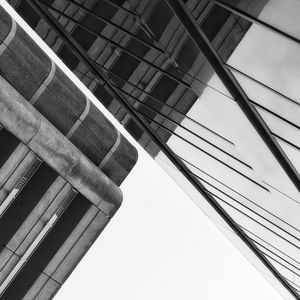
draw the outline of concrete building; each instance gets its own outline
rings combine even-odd
[[[300,233],[299,210],[300,196],[300,153],[299,118],[300,108],[298,85],[300,78],[298,71],[300,31],[300,26],[297,15],[300,11],[300,4],[293,0],[284,1],[276,0],[141,0],[88,0],[84,1],[66,0],[16,0],[9,1],[24,18],[69,67],[88,87],[148,152],[157,161],[169,172],[205,212],[287,299],[299,299],[300,283]]]
[[[51,299],[55,294],[116,212],[122,201],[122,193],[119,187],[137,161],[137,151],[84,95],[2,8],[0,8],[0,141],[1,145],[0,156],[0,299]]]
[[[162,140],[167,141],[174,129],[181,121],[202,92],[214,72],[179,22],[170,11],[166,1],[44,1],[45,5],[53,7],[51,11],[65,29],[84,50],[88,53],[90,57],[117,87],[128,93],[128,98],[139,112],[148,116],[156,133]],[[110,111],[152,156],[156,156],[159,149],[147,135],[134,122],[114,97],[107,93],[101,84],[97,84],[94,74],[72,53],[69,48],[55,32],[30,6],[26,1],[10,1],[13,6],[65,63],[89,88]],[[234,50],[236,45],[250,26],[249,22],[237,21],[229,14],[224,15],[223,11],[216,7],[209,1],[190,1],[189,4],[194,16],[199,22],[203,22],[204,29],[209,38],[218,49],[222,59],[226,60]],[[265,0],[257,4],[253,4],[251,9],[256,15],[265,4]],[[122,6],[132,8],[128,11],[122,10]],[[165,116],[172,118],[172,124],[166,120]],[[165,129],[161,128],[160,124],[165,124]],[[79,9],[83,5],[87,10]],[[218,19],[218,24],[211,25]]]

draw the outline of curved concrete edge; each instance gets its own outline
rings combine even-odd
[[[4,127],[25,144],[43,160],[63,177],[91,202],[102,210],[106,214],[110,216],[113,215],[122,202],[122,193],[119,187],[115,184],[101,171],[75,146],[63,135],[44,117],[30,104],[26,100],[23,96],[2,77],[0,75],[0,121]]]
[[[98,206],[100,210],[104,212],[107,216],[112,217],[116,212],[121,205],[122,203],[122,195],[123,194],[119,195],[119,191],[122,193],[120,189],[116,189],[113,187],[117,185],[112,181],[111,180],[107,189],[106,188],[106,193],[104,194],[103,199],[99,204]]]
[[[89,199],[95,204],[107,215],[111,215],[111,212],[119,207],[121,204],[123,196],[121,191],[119,187],[113,182],[89,160],[83,155],[81,155],[78,160],[76,164],[65,178],[78,190],[83,190],[86,185],[89,185],[89,190],[85,191],[87,193],[81,193]],[[102,175],[101,181],[97,178],[99,173]],[[105,207],[102,203],[109,203],[109,206]]]

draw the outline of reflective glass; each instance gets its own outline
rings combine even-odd
[[[299,83],[300,77],[300,45],[286,39],[277,34],[270,31],[258,25],[253,24],[228,61],[229,65],[250,76],[268,86],[276,90],[300,103]]]
[[[233,0],[222,0],[226,3],[240,9],[245,12],[258,19],[279,29],[284,32],[297,38],[300,38],[300,26],[299,22],[300,8],[300,2],[297,0],[271,0],[239,1],[233,5]]]
[[[212,142],[219,143],[222,150],[226,148],[253,168],[248,168],[229,157],[221,151],[202,141],[181,127],[177,127],[167,143],[178,157],[189,167],[191,172],[203,185],[206,189],[239,226],[250,230],[253,236],[258,236],[271,249],[275,246],[278,253],[284,253],[297,261],[300,244],[300,223],[297,217],[300,212],[300,202],[299,195],[274,158],[236,103],[226,97],[207,88],[203,92],[188,113],[188,116],[200,122],[210,129],[227,138],[232,144],[225,141],[207,131],[207,136]],[[299,279],[293,279],[294,273],[269,258],[271,263],[288,279],[297,283]],[[174,170],[170,172],[184,189],[190,189],[177,178],[182,178],[179,171]],[[164,160],[159,153],[155,160]],[[187,139],[195,144],[198,148],[190,144]],[[187,123],[185,118],[180,125]],[[255,243],[260,241],[253,238]],[[270,254],[270,250],[264,251]],[[179,135],[187,138],[182,139]]]

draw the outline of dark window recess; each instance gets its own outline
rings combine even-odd
[[[16,7],[16,11],[20,14],[31,27],[34,28],[36,27],[38,23],[41,18],[26,1],[22,0],[18,6]],[[54,0],[50,1],[45,1],[51,5]]]
[[[139,29],[135,35],[139,37],[141,39],[149,43],[153,43],[152,39],[150,38],[148,34],[146,34],[144,30],[140,29]]]
[[[8,131],[6,129],[2,128],[0,131],[0,141],[1,145],[0,150],[0,168],[1,168],[19,144],[19,140],[13,135]]]
[[[125,126],[126,130],[128,130],[131,135],[137,140],[139,140],[141,137],[143,133],[143,130],[138,126],[134,120],[130,119]]]
[[[85,51],[86,51],[90,48],[92,44],[95,41],[96,37],[97,36],[91,33],[79,26],[78,25],[72,33],[72,35],[74,38]]]
[[[131,39],[131,40],[127,47],[128,49],[136,54],[141,57],[144,57],[145,55],[150,49],[149,47],[143,44],[135,39]],[[144,37],[141,37],[141,32],[144,32],[140,29],[137,34],[137,36],[144,40]]]
[[[83,25],[92,30],[96,32],[101,33],[102,30],[106,27],[106,23],[98,19],[92,15],[88,14],[83,18],[83,20],[81,22]]]
[[[0,298],[2,300],[19,300],[23,299],[27,291],[28,290],[24,291],[24,289],[19,284],[15,286],[14,281],[13,281],[6,291],[4,292]],[[38,278],[38,277],[41,273],[41,271],[27,264],[26,264],[22,270],[22,272],[26,272],[27,276],[24,280],[24,286],[32,278]],[[10,286],[14,286],[11,289]]]
[[[100,101],[105,107],[108,107],[111,103],[113,99],[113,98],[102,85],[98,84],[96,89],[94,90],[94,94]]]
[[[139,65],[140,61],[126,53],[122,53],[118,60],[115,63],[111,70],[123,79],[128,80],[129,78],[137,67]]]
[[[199,54],[199,50],[198,48],[190,37],[188,37],[177,58],[176,61],[181,68],[182,66],[185,71],[189,71],[191,68],[194,62]]]
[[[44,163],[40,166],[8,208],[4,214],[0,219],[0,240],[1,244],[5,246],[13,236],[43,196],[57,177],[57,174],[54,170]]]
[[[178,83],[168,77],[164,75],[163,75],[153,89],[152,88],[151,95],[156,98],[157,98],[163,102],[166,102],[167,100],[176,88],[178,85]]]
[[[160,111],[163,107],[164,105],[160,102],[159,102],[148,96],[145,100],[144,102],[149,106],[153,108],[155,110]]]
[[[163,105],[163,104],[157,101],[152,99],[151,97],[147,97],[144,102],[146,105],[141,104],[138,109],[138,111],[148,116],[150,119],[154,119],[154,117],[158,114],[154,111],[159,111],[162,109]],[[151,109],[152,107],[153,109],[153,110]],[[161,116],[163,116],[162,114]]]
[[[78,64],[79,62],[79,60],[72,52],[67,46],[63,45],[59,51],[58,50],[58,55],[71,70],[74,70]]]
[[[118,10],[117,8],[116,8],[111,4],[105,1],[97,1],[93,7],[92,10],[97,15],[105,17],[107,19],[111,19],[115,14]]]
[[[168,73],[179,79],[182,79],[184,75],[184,72],[181,71],[172,64],[168,66],[166,70],[167,72]]]
[[[172,11],[166,3],[165,1],[159,1],[159,2],[155,7],[147,22],[147,24],[158,40],[161,36],[166,27],[170,21],[173,15]]]
[[[227,20],[231,14],[230,12],[226,10],[219,6],[214,6],[213,8],[207,17],[201,25],[201,28],[209,40],[212,41],[219,32],[224,24]]]
[[[114,84],[120,88],[122,88],[125,83],[125,79],[122,78],[113,74],[111,71],[110,73],[108,73],[109,78]]]
[[[122,6],[124,4],[125,0],[112,0],[110,1],[120,6]]]
[[[157,114],[156,112],[155,112],[147,106],[141,104],[137,110],[139,110],[137,111],[143,114],[152,120]]]
[[[22,299],[26,293],[34,283],[45,268],[75,228],[89,208],[90,208],[91,204],[84,196],[77,194],[70,204],[52,228],[21,270],[9,286],[0,299],[13,299],[15,300]]]

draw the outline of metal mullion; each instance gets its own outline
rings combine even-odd
[[[47,6],[49,10],[52,10],[57,13],[75,23],[76,25],[81,27],[92,34],[102,39],[120,49],[129,55],[135,58],[141,62],[147,64],[150,68],[154,68],[156,71],[160,72],[169,78],[184,86],[193,92],[197,95],[197,93],[190,84],[168,72],[155,64],[149,61],[129,50],[125,47],[115,42],[111,39],[107,37],[100,33],[96,32],[92,29],[84,25],[70,16],[45,3],[40,0],[36,0],[41,2],[43,5]],[[179,67],[175,67],[176,70],[184,75],[189,77],[194,80],[202,84],[206,87],[208,87],[228,98],[231,99],[230,97],[222,92],[202,81],[198,78],[186,72],[178,66]],[[170,57],[163,51],[159,53],[164,55],[169,62],[173,65],[174,64],[170,61]]]
[[[181,159],[196,169],[203,173],[222,184],[233,192],[234,192],[247,201],[251,203],[265,212],[269,214],[273,217],[280,221],[286,225],[299,232],[300,232],[300,230],[297,228],[291,225],[284,220],[279,217],[253,201],[242,195],[233,189],[222,183],[217,180],[217,179],[203,171],[193,164],[189,162],[180,156],[178,155]],[[227,192],[223,191],[207,181],[201,178],[200,175],[196,175],[195,173],[192,173],[200,179],[204,181],[211,186],[223,194],[242,205],[243,206],[244,205],[234,198],[226,193]],[[267,221],[271,223],[275,226],[277,226],[275,223],[275,225],[270,221],[269,220]],[[291,235],[288,231],[287,233],[283,228],[282,230],[284,231],[288,234]],[[297,239],[300,241],[298,238],[292,235],[295,239]],[[279,228],[280,230],[281,228],[281,227]]]
[[[262,254],[266,256],[267,257],[280,265],[284,268],[288,270],[292,273],[300,278],[300,275],[293,270],[288,267],[281,262],[280,262],[268,254],[261,250],[260,250]]]
[[[222,136],[213,131],[212,130],[193,119],[188,117],[171,106],[166,104],[161,101],[157,100],[149,94],[145,94],[147,95],[158,102],[172,110],[172,112],[176,112],[177,113],[182,117],[191,121],[200,127],[201,127],[216,135],[220,138],[229,143],[232,145],[234,145],[233,143]],[[133,96],[129,93],[118,87],[119,86],[114,85],[115,88],[124,93],[129,97],[143,104],[144,105],[148,106],[146,103]],[[179,123],[176,122],[176,124],[177,125],[185,129],[191,133],[192,134],[200,138],[200,139],[204,139],[195,133],[191,130],[184,126]],[[159,111],[156,110],[154,111],[162,115],[167,118],[169,117],[165,115],[164,115]],[[252,169],[252,167],[246,164],[246,166]],[[173,122],[175,122],[175,121],[171,119],[168,120],[170,120]],[[150,109],[154,110],[151,106]],[[221,150],[222,152],[225,150]],[[218,148],[220,147],[215,146]]]
[[[223,191],[218,188],[217,188],[212,184],[195,173],[191,171],[190,170],[190,174],[194,176],[200,180],[204,182],[224,195],[245,208],[251,211],[254,215],[258,216],[269,223],[281,230],[287,234],[290,235],[297,240],[300,241],[300,239],[286,231],[286,230],[282,228],[278,225],[270,221],[266,218],[250,208],[246,205],[237,200]],[[293,227],[280,218],[270,212],[259,205],[246,198],[246,200],[247,200],[261,209],[265,212],[271,214],[271,215],[287,225],[291,226],[295,230],[299,231],[298,229]],[[188,162],[183,158],[182,158],[178,155],[176,155],[184,161],[191,165],[195,167],[195,166]],[[254,235],[252,232],[241,226],[244,229]],[[276,248],[274,247],[274,248],[280,252],[281,251]],[[292,258],[285,254],[285,255],[293,260]],[[295,262],[300,263],[298,262],[294,260]],[[277,236],[281,237],[280,235]],[[270,245],[271,246],[273,247],[274,246]]]
[[[191,171],[190,170],[190,174],[201,180],[210,186],[214,188],[224,195],[231,199],[245,208],[249,210],[254,214],[258,216],[269,223],[296,239],[299,240],[299,239],[280,227],[279,225],[275,224],[259,214],[244,204],[243,204],[237,200],[216,187],[198,175]],[[215,195],[215,196],[225,203],[237,210],[244,215],[250,218],[255,222],[259,224],[262,224],[258,221],[250,217],[246,214],[231,204],[219,197]],[[252,204],[254,204],[266,212],[277,218],[279,220],[285,223],[285,221],[274,215],[270,212],[258,205],[254,203]],[[286,239],[272,230],[268,227],[264,225],[262,226],[271,231],[277,236],[287,241]],[[238,226],[242,227],[242,228],[255,236],[257,236],[256,235],[247,229],[240,225]],[[264,241],[266,243],[280,252],[282,252],[281,251],[272,245]],[[294,260],[294,259],[284,253],[283,254],[285,255],[299,264],[300,263]],[[213,194],[213,192],[211,192],[207,189],[206,189],[209,193]],[[178,154],[177,156],[180,158],[185,161],[185,159],[181,158]],[[297,247],[294,243],[293,246]],[[296,228],[292,227],[292,228],[297,230]],[[252,239],[251,237],[251,240],[256,241]]]
[[[122,81],[148,96],[155,101],[167,107],[173,111],[175,112],[199,126],[207,130],[218,137],[232,145],[235,146],[235,144],[231,141],[216,132],[211,129],[200,123],[196,120],[181,112],[174,107],[170,105],[169,105],[156,97],[155,97],[148,92],[144,90],[136,85],[121,77],[118,74],[102,65],[98,63],[91,59],[89,59],[91,63],[95,65],[97,67],[99,67],[105,71],[110,73]],[[127,94],[130,97],[136,98],[126,91],[116,85],[112,83],[111,83],[113,87],[114,87],[120,91]],[[95,79],[92,78],[87,76],[90,79],[98,83]],[[77,69],[76,71],[80,73]]]
[[[114,7],[123,11],[124,12],[125,12],[130,15],[134,18],[138,18],[139,20],[140,16],[137,13],[125,8],[125,7],[114,2],[109,0],[102,0],[105,2]]]
[[[220,189],[214,186],[210,183],[204,179],[197,175],[193,173],[194,177],[195,176],[225,196],[229,198],[234,202],[239,204],[240,205],[244,208],[250,211],[255,215],[261,218],[268,223],[269,223],[278,229],[282,231],[286,234],[292,237],[298,241],[300,242],[300,239],[286,230],[282,228],[278,225],[269,220],[268,219],[246,205],[242,203],[233,197],[229,195]],[[270,212],[258,205],[257,206],[262,209],[266,212],[268,213]],[[277,217],[280,221],[282,221],[281,219]]]
[[[140,38],[129,31],[118,25],[103,17],[99,15],[98,15],[91,10],[78,3],[73,0],[66,0],[68,1],[75,6],[83,10],[87,13],[91,15],[97,19],[102,21],[116,28],[124,33],[128,35],[132,38],[138,41],[142,44],[152,49],[157,51],[161,54],[166,55],[166,54],[163,49],[161,49],[154,45]],[[37,0],[41,2],[43,2],[46,6],[46,3],[42,0]]]
[[[177,77],[165,70],[153,63],[149,61],[129,50],[125,47],[115,42],[111,39],[107,37],[100,33],[96,32],[88,27],[84,25],[70,16],[66,14],[47,4],[40,0],[36,0],[39,1],[49,9],[57,13],[75,23],[76,25],[81,27],[92,34],[102,39],[120,49],[129,55],[135,58],[141,62],[147,64],[150,68],[154,68],[158,72],[160,72],[169,78],[184,86],[193,92],[197,95],[197,91],[193,89],[191,85],[183,80]],[[184,75],[189,77],[194,80],[200,83],[204,86],[210,88],[216,92],[232,100],[229,96],[215,88],[202,81],[198,78],[186,72],[178,66],[174,66],[176,70]],[[170,58],[165,51],[160,54],[165,56],[168,61],[173,65],[174,65]]]
[[[263,242],[275,250],[287,257],[291,260],[300,265],[300,262],[299,262],[292,257],[288,255],[284,252],[282,251],[278,248],[273,245],[260,237],[248,229],[247,229],[244,227],[240,225],[243,229],[249,233],[254,236],[262,242]],[[250,237],[249,235],[247,236],[253,240],[253,241],[257,243],[255,239]]]
[[[256,245],[250,240],[246,234],[235,222],[231,217],[211,194],[207,192],[203,185],[195,178],[189,174],[189,168],[178,158],[173,153],[172,149],[161,140],[155,133],[149,124],[138,115],[137,113],[127,102],[114,88],[107,79],[107,78],[104,74],[99,72],[89,61],[87,57],[87,54],[73,38],[70,34],[66,33],[53,17],[48,15],[46,10],[35,1],[37,0],[26,0],[26,1],[59,35],[74,54],[78,58],[88,67],[91,72],[95,74],[96,78],[105,83],[104,85],[109,93],[118,100],[131,116],[138,126],[147,133],[152,140],[159,146],[162,151],[174,165],[198,192],[202,196],[203,196],[213,209],[229,226],[252,251],[264,266],[268,268],[269,270],[296,299],[299,299],[299,297],[288,283],[265,257],[261,255]]]
[[[227,167],[238,174],[255,184],[266,191],[269,192],[269,190],[265,187],[251,178],[244,174],[225,162],[206,151],[191,142],[187,139],[172,131],[163,125],[147,116],[147,115],[141,112],[137,111],[137,113],[147,119],[151,122],[155,123],[157,125],[165,131],[172,134],[198,150],[204,153],[208,156],[214,159],[223,165]]]
[[[156,38],[145,22],[142,18],[138,13],[128,9],[124,8],[123,6],[113,2],[114,1],[106,0],[102,0],[107,3],[108,3],[112,6],[126,13],[134,19],[139,25],[139,26],[149,38],[155,42],[156,42]]]
[[[278,258],[282,260],[290,266],[298,270],[299,272],[300,270],[300,269],[288,261],[284,258],[274,252],[268,248],[256,241],[257,240],[252,239],[256,244],[268,251]],[[300,272],[299,274],[297,273],[294,274],[297,275],[299,278],[300,276]]]
[[[250,103],[251,103],[259,109],[262,110],[271,115],[275,118],[278,119],[283,122],[291,126],[296,128],[296,129],[300,130],[300,126],[299,126],[291,121],[290,121],[284,117],[283,117],[262,105],[254,101],[249,99]]]
[[[238,162],[251,169],[252,169],[252,167],[224,150],[216,145],[197,134],[188,128],[182,125],[176,121],[172,119],[168,116],[157,110],[146,103],[133,96],[121,89],[116,86],[115,86],[119,91],[124,93],[129,97],[150,109],[152,111],[158,114],[175,125],[185,130],[194,136],[220,151],[226,155],[227,155]],[[178,135],[178,136],[182,137],[179,135]]]
[[[299,246],[292,242],[288,239],[281,235],[276,232],[268,227],[264,224],[258,221],[233,205],[226,201],[225,200],[206,189],[206,191],[222,202],[228,206],[232,208],[238,212],[254,222],[254,223],[258,224],[262,227],[273,233],[274,235],[279,237],[286,242],[296,248],[300,250],[300,246]],[[241,227],[240,224],[239,226]]]
[[[134,84],[124,79],[118,75],[118,74],[102,65],[96,62],[91,59],[89,59],[94,65],[112,74],[119,79],[129,85],[146,95],[158,103],[168,108],[182,117],[192,122],[196,125],[204,129],[217,136],[223,140],[231,145],[235,146],[235,144],[231,141],[221,135],[217,133],[211,129],[200,123],[196,120],[181,112],[174,107],[170,105],[155,97],[141,88]],[[121,92],[125,93],[127,96],[132,98],[137,101],[142,101],[128,92],[116,85],[112,83],[112,86],[117,89]],[[95,79],[88,76],[85,76],[88,78],[98,83]],[[80,73],[82,73],[77,70],[76,71]],[[161,112],[156,111],[159,113]]]
[[[298,44],[300,44],[300,40],[297,38],[267,23],[253,16],[245,11],[240,9],[221,0],[210,0],[219,6],[251,22],[259,25],[285,38],[289,39]]]
[[[297,284],[293,282],[289,279],[285,277],[285,279],[291,283],[299,288],[300,288],[300,286]],[[292,287],[297,291],[300,295],[300,290],[296,289],[298,288]]]
[[[266,112],[286,123],[291,126],[296,128],[299,130],[300,130],[300,126],[299,126],[291,121],[290,121],[284,117],[274,112],[270,109],[258,103],[253,100],[249,99],[250,103],[251,103],[258,108],[265,111]],[[297,105],[300,106],[300,104],[292,99],[291,99],[280,93],[265,85],[251,77],[247,75],[228,65],[225,66],[230,68],[228,69],[234,69],[232,70],[237,71],[243,75],[251,80],[252,80],[265,88],[279,95],[287,100],[292,102],[292,103]]]
[[[95,61],[91,59],[88,59],[92,62],[91,63],[98,67],[99,67],[107,72],[111,73],[119,79],[123,81],[131,86],[136,89],[150,97],[154,100],[168,107],[176,112],[185,118],[202,127],[206,129],[232,145],[234,145],[234,143],[214,131],[203,125],[194,119],[176,109],[176,108],[164,102],[156,97],[155,97],[145,90],[141,88],[127,80],[121,77],[118,74]],[[114,86],[115,87],[120,89],[118,86],[113,84]],[[205,86],[209,87],[213,89],[213,88],[207,85]],[[203,82],[201,84],[205,85]]]
[[[280,190],[280,189],[273,186],[269,183],[263,180],[261,181],[263,182],[267,185],[274,190],[275,190],[286,197],[287,198],[292,201],[298,205],[300,205],[300,202],[295,199],[284,192]]]
[[[218,54],[204,34],[183,3],[182,0],[165,0],[186,29],[190,36],[207,59],[225,86],[236,101],[242,111],[251,123],[264,142],[268,147],[285,172],[298,190],[300,192],[300,181],[299,174],[295,168],[270,132],[269,128],[256,110],[250,102],[245,92],[241,87],[233,75],[225,66]]]
[[[225,65],[229,70],[233,70],[233,71],[238,73],[242,75],[250,80],[251,80],[265,88],[284,98],[285,100],[290,101],[295,104],[299,106],[300,106],[300,103],[289,97],[276,90],[265,84],[247,74],[230,65],[226,63]]]
[[[272,135],[278,139],[285,143],[291,147],[299,151],[300,151],[300,147],[296,145],[284,138],[280,136],[273,132],[272,131]]]
[[[119,48],[126,53],[131,56],[138,60],[142,63],[145,63],[159,72],[160,72],[169,78],[184,86],[192,91],[193,91],[192,87],[189,84],[173,75],[160,67],[154,64],[143,58],[117,43],[102,34],[95,31],[82,24],[78,21],[62,12],[50,6],[43,3],[41,4],[46,5],[48,9],[53,11],[61,15],[75,23],[76,25],[81,27],[92,34],[102,39],[116,47]],[[41,0],[36,0],[39,1]]]

